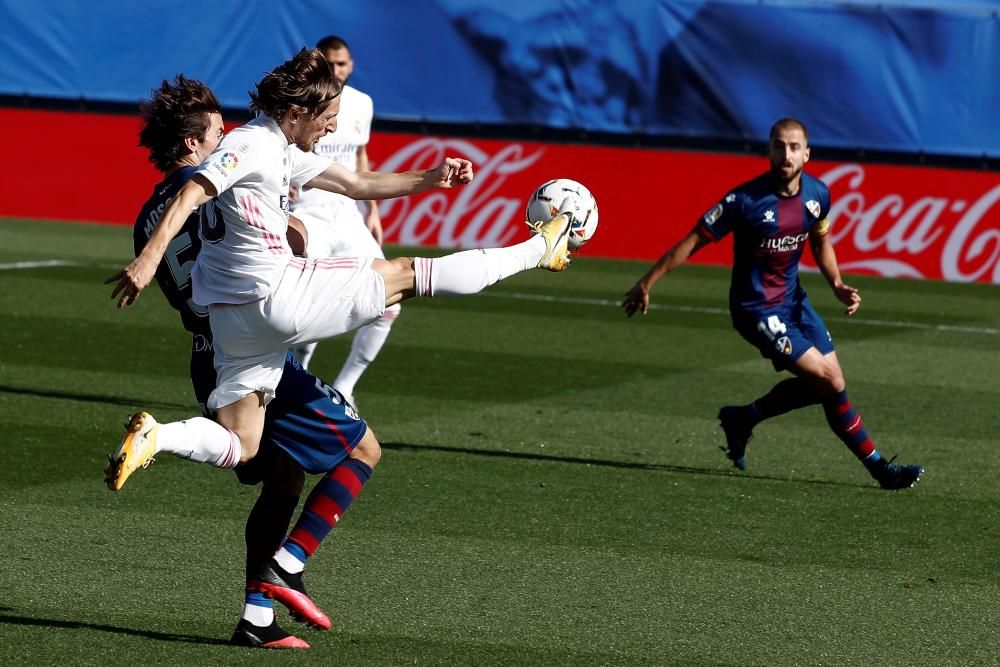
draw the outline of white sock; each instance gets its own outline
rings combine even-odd
[[[282,569],[292,574],[301,573],[304,569],[304,563],[295,556],[289,552],[282,546],[275,555],[274,559]]]
[[[163,451],[194,461],[210,464],[223,469],[231,469],[239,462],[241,454],[240,442],[236,434],[217,423],[204,417],[196,417],[186,420],[160,425],[156,441],[157,453]]]
[[[308,365],[315,351],[317,344],[316,342],[312,342],[293,347],[291,349],[293,356],[304,369],[308,369]]]
[[[396,304],[387,308],[382,318],[358,330],[355,334],[350,353],[332,386],[348,398],[353,397],[354,389],[356,384],[369,365],[374,361],[387,339],[391,330],[392,325],[400,313],[400,305]]]
[[[266,607],[254,605],[246,603],[242,618],[247,620],[254,625],[258,627],[266,627],[271,625],[274,620],[274,616],[273,607]]]
[[[480,249],[461,252],[437,258],[415,258],[416,290],[418,296],[455,296],[476,294],[491,285],[519,272],[536,267],[546,250],[545,241],[541,235],[536,235],[526,241],[506,248]]]

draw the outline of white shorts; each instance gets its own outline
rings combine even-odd
[[[208,308],[214,340],[217,384],[208,401],[209,410],[217,410],[257,391],[265,393],[265,402],[270,401],[281,378],[286,354],[290,346],[327,339],[356,329],[379,319],[385,311],[385,285],[382,277],[371,268],[372,258],[342,258],[310,259],[292,258],[270,297],[246,304],[215,304]]]
[[[374,257],[384,259],[384,253],[366,225],[360,211],[355,207],[347,208],[340,205],[330,217],[320,216],[318,211],[313,212],[306,210],[293,212],[304,224],[308,233],[307,256],[311,258],[340,257]]]

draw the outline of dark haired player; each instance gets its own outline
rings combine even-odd
[[[707,244],[734,233],[734,256],[730,294],[730,310],[734,328],[780,371],[789,370],[795,377],[778,382],[767,394],[745,405],[723,407],[718,414],[727,442],[726,456],[741,470],[747,467],[745,452],[755,426],[765,420],[808,405],[821,404],[830,427],[884,489],[893,490],[912,487],[924,471],[919,465],[898,465],[882,458],[846,393],[846,385],[829,332],[798,281],[800,255],[808,242],[818,267],[850,317],[860,308],[861,300],[858,290],[842,282],[832,242],[828,239],[830,195],[825,184],[802,171],[810,156],[807,131],[801,121],[785,117],[774,124],[769,135],[770,170],[733,190],[702,217],[689,234],[667,251],[627,293],[622,305],[630,318],[635,312],[647,313],[650,289],[666,274]]]

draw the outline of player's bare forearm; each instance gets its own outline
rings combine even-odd
[[[649,295],[652,288],[663,276],[684,263],[694,254],[709,242],[695,227],[689,234],[663,254],[626,294],[622,304],[629,318],[637,312],[647,313],[649,302]]]
[[[661,256],[641,280],[646,282],[650,288],[661,278],[668,273],[683,264],[709,242],[696,228]]]
[[[353,198],[366,201],[399,197],[426,191],[435,187],[436,179],[431,171],[415,171],[400,173],[365,172],[358,173],[358,186],[353,194],[347,193]]]
[[[849,316],[857,312],[861,304],[861,296],[857,289],[843,282],[840,272],[832,242],[826,235],[810,238],[811,249],[818,268],[824,276],[838,300],[846,306],[844,313]]]
[[[399,197],[418,193],[435,188],[448,188],[471,182],[473,178],[472,164],[467,160],[448,158],[436,169],[398,173],[370,172],[355,173],[334,164],[308,182],[306,185],[345,195],[355,200],[378,200]]]
[[[167,207],[150,236],[139,256],[120,271],[104,280],[105,284],[115,283],[111,296],[112,300],[118,298],[117,307],[120,309],[135,302],[141,292],[152,280],[169,243],[182,228],[193,210],[202,204],[210,200],[215,193],[214,188],[208,180],[196,174],[192,180],[185,184]]]
[[[157,265],[165,252],[168,245],[184,225],[193,210],[212,199],[215,195],[215,189],[208,180],[200,175],[196,175],[184,185],[170,203],[151,234],[142,254],[154,258]]]

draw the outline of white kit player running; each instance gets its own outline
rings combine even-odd
[[[304,49],[263,77],[250,97],[258,118],[229,133],[169,204],[138,257],[105,282],[116,283],[111,295],[120,309],[132,304],[150,283],[168,245],[194,209],[216,198],[200,228],[203,244],[192,273],[193,301],[207,306],[214,339],[217,383],[207,406],[216,412],[216,422],[200,416],[162,425],[145,412],[135,414],[105,472],[110,487],[117,491],[137,468],[146,466],[157,452],[183,453],[186,458],[227,469],[252,459],[257,453],[264,425],[265,406],[273,398],[289,347],[342,334],[380,319],[387,308],[407,298],[474,294],[513,274],[537,267],[559,272],[569,266],[568,235],[572,220],[568,213],[530,225],[536,233],[527,241],[504,248],[466,251],[438,258],[347,258],[301,259],[293,256],[286,240],[289,183],[293,180],[361,200],[383,199],[469,183],[474,175],[468,160],[448,158],[436,169],[407,173],[353,172],[309,152],[319,138],[336,129],[341,88],[320,51]]]
[[[292,199],[291,210],[306,226],[308,242],[306,256],[313,258],[342,256],[386,258],[381,248],[382,230],[377,202],[360,202],[345,196],[293,182],[298,194]],[[323,136],[313,147],[313,153],[333,160],[351,171],[369,171],[369,162],[367,148],[373,116],[373,102],[369,96],[347,84],[355,66],[348,44],[340,37],[331,35],[320,40],[315,47],[325,56],[335,78],[342,84],[340,113],[336,132]],[[386,342],[393,324],[400,312],[400,304],[387,307],[384,316],[355,332],[350,353],[332,385],[354,404],[354,387]],[[315,342],[293,348],[293,353],[302,366],[307,368],[316,348]]]

